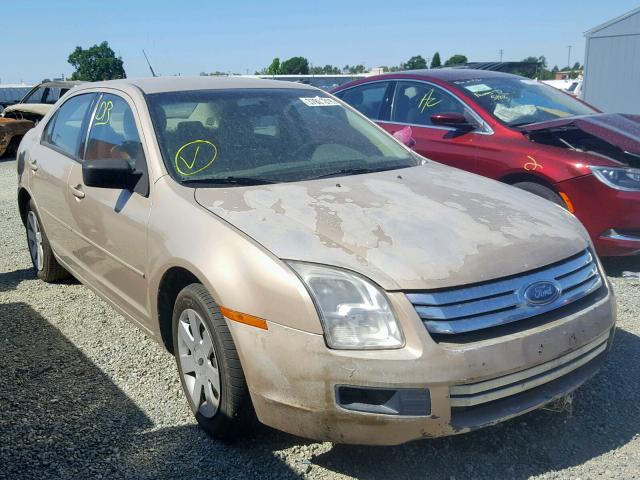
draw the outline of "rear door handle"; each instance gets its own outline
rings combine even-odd
[[[34,172],[38,170],[38,165],[36,160],[32,159],[30,159],[29,162],[28,161],[30,167]]]
[[[71,193],[77,198],[79,199],[83,199],[85,197],[85,193],[82,189],[82,185],[78,185],[75,187],[70,186]]]

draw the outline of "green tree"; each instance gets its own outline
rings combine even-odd
[[[572,68],[572,70],[580,70],[582,68],[580,62],[575,62]]]
[[[314,66],[310,68],[310,73],[315,75],[319,75],[324,74],[324,75],[339,74],[341,73],[341,70],[337,67],[330,65],[326,65],[324,66]]]
[[[280,63],[280,59],[276,57],[269,66],[266,71],[266,73],[272,75],[276,75],[280,73],[281,67]]]
[[[424,69],[428,68],[426,60],[420,55],[415,55],[417,56],[413,56],[405,63],[405,67],[409,70]]]
[[[461,54],[456,54],[452,56],[447,60],[446,59],[444,66],[450,66],[461,65],[467,63],[467,57]]]
[[[114,51],[109,47],[108,42],[105,41],[100,44],[84,49],[79,46],[69,55],[68,62],[73,66],[75,70],[71,78],[73,80],[96,81],[125,78],[126,76],[121,57],[116,57]]]
[[[435,52],[430,65],[430,68],[438,68],[442,66],[439,52]]]
[[[280,64],[280,73],[292,75],[309,74],[309,64],[307,59],[300,56],[287,59]]]

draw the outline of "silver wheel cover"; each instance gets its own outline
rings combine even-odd
[[[29,211],[27,218],[27,237],[29,250],[33,264],[38,271],[42,271],[43,267],[44,256],[42,242],[42,234],[37,217],[33,211]]]
[[[185,309],[180,315],[178,327],[178,359],[181,369],[185,388],[195,411],[208,418],[212,418],[218,411],[221,396],[220,392],[221,384],[217,358],[211,333],[200,315],[194,309]]]

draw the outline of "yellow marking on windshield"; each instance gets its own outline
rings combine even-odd
[[[427,108],[431,108],[442,102],[438,100],[433,96],[435,90],[431,89],[423,96],[419,103],[419,107],[422,114]]]
[[[524,169],[528,171],[533,171],[538,169],[538,168],[542,169],[543,167],[541,164],[537,163],[536,159],[534,157],[527,155],[527,158],[531,161],[524,164]]]
[[[175,156],[175,166],[178,173],[184,176],[190,176],[202,171],[209,167],[216,160],[217,154],[217,147],[211,142],[204,140],[194,140],[183,145],[179,148]]]
[[[104,125],[109,124],[111,111],[113,108],[113,102],[110,100],[106,101],[102,101],[98,108],[96,112],[94,125],[98,126],[99,125]]]

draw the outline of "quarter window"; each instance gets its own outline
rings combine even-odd
[[[92,94],[84,94],[75,96],[66,101],[56,112],[46,128],[44,138],[45,142],[55,147],[65,153],[74,157],[77,155],[82,135],[82,127],[83,123],[94,97]]]
[[[377,82],[371,84],[363,85],[354,87],[339,93],[338,97],[355,108],[363,114],[371,119],[377,120],[381,118],[381,112],[384,105],[385,96],[389,83],[387,82]]]
[[[124,159],[130,162],[132,167],[136,168],[136,159],[141,153],[141,144],[132,109],[126,101],[120,97],[105,93],[98,101],[91,123],[84,157],[86,161],[96,161],[110,159]]]
[[[445,113],[465,113],[465,108],[461,102],[441,88],[429,84],[417,82],[398,82],[394,98],[393,105],[392,120],[393,122],[427,126],[432,125],[431,118],[432,114]]]

